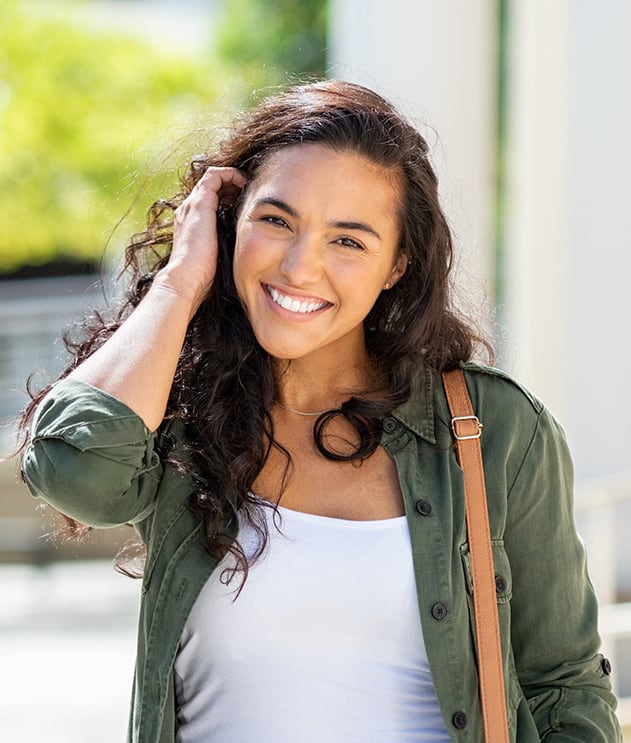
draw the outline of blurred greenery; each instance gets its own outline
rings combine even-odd
[[[199,59],[121,32],[101,29],[80,22],[71,12],[58,12],[60,8],[72,9],[72,3],[55,3],[57,12],[35,12],[35,5],[24,0],[0,0],[0,275],[9,275],[22,267],[68,261],[95,265],[100,260],[110,231],[129,208],[129,223],[122,237],[141,226],[147,206],[160,195],[173,193],[176,175],[169,170],[171,145],[199,122],[199,114],[236,107],[252,97],[253,89],[274,86],[300,75],[323,75],[327,0],[228,0],[217,28],[217,44]]]
[[[187,112],[209,104],[216,94],[209,65],[179,58],[145,42],[113,32],[83,27],[69,17],[36,14],[19,0],[4,0],[0,37],[0,271],[8,272],[24,264],[40,264],[55,259],[99,260],[108,232],[132,199],[130,193],[138,162],[155,156],[164,146],[164,132]]]
[[[326,67],[327,16],[328,6],[326,0],[230,0],[225,3],[223,16],[218,29],[218,42],[217,47],[220,57],[240,70],[241,78],[256,87],[262,87],[285,83],[293,79],[320,78],[325,75]]]

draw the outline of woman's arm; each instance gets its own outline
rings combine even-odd
[[[22,476],[32,494],[43,499],[63,514],[85,525],[103,528],[142,521],[154,511],[155,499],[163,474],[163,466],[155,450],[156,434],[150,432],[140,418],[127,406],[105,392],[75,379],[66,378],[53,387],[40,404],[34,417],[30,439],[22,460]]]
[[[173,248],[167,266],[158,273],[145,297],[107,342],[68,376],[103,390],[124,403],[140,416],[150,430],[155,430],[163,419],[172,383],[188,324],[209,290],[215,275],[217,258],[216,214],[220,202],[229,204],[245,184],[245,177],[235,168],[209,168],[175,213]]]
[[[155,431],[162,421],[188,324],[210,288],[215,275],[217,255],[216,215],[218,204],[231,202],[246,182],[240,171],[230,168],[209,168],[175,214],[173,247],[167,266],[159,272],[145,297],[107,342],[48,392],[37,408],[22,463],[23,477],[33,494],[43,498],[61,512],[84,524],[102,527],[141,521],[151,514],[164,469],[155,449]]]
[[[597,604],[595,594],[587,573],[584,548],[575,530],[573,514],[573,470],[564,435],[557,423],[544,408],[539,416],[538,425],[520,469],[508,495],[508,517],[504,538],[512,569],[513,591],[511,603],[512,643],[517,673],[541,737],[551,743],[578,741],[594,743],[615,743],[622,740],[607,667],[599,653],[600,639],[597,630]]]

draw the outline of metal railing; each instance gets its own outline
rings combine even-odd
[[[46,379],[54,379],[64,366],[67,359],[63,345],[61,335],[88,306],[103,306],[105,302],[102,292],[96,286],[97,276],[80,276],[48,279],[38,279],[0,282],[0,421],[5,421],[18,413],[27,401],[26,380],[31,374],[40,372],[44,374]]]
[[[603,651],[612,661],[614,687],[620,698],[619,716],[623,724],[631,727],[631,541],[628,533],[631,511],[631,471],[581,483],[577,486],[575,509],[579,531],[585,543],[588,556],[590,573],[600,604],[599,627],[603,642]]]

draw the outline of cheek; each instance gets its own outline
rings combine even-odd
[[[334,273],[336,282],[341,289],[359,305],[372,305],[382,290],[390,273],[389,267],[369,267],[345,266],[337,266]]]
[[[237,292],[240,298],[243,299],[243,293],[244,275],[246,272],[244,264],[243,248],[243,244],[237,236],[233,258],[233,262],[232,266],[233,270],[233,278]]]
[[[256,278],[263,267],[262,262],[265,253],[256,244],[253,240],[249,239],[248,229],[237,232],[233,262],[233,273],[235,285],[239,296],[243,301],[245,295],[251,288],[250,284],[258,279]]]

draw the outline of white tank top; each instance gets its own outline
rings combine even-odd
[[[177,718],[176,743],[427,743],[449,743],[450,739],[441,716],[422,639],[408,528],[405,517],[373,521],[351,521],[312,515],[280,508],[277,517],[267,508],[270,539],[264,555],[252,566],[242,592],[235,600],[241,573],[227,586],[221,570],[235,563],[230,556],[213,572],[194,606],[184,630],[175,663]],[[257,538],[247,522],[241,523],[239,539],[247,555],[253,553]]]

